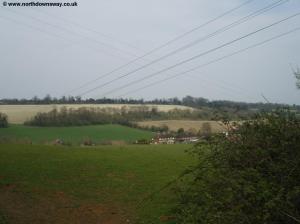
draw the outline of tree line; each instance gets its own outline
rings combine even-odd
[[[134,123],[137,121],[148,120],[171,119],[175,119],[186,118],[194,116],[195,117],[200,116],[196,111],[186,110],[180,110],[176,109],[166,112],[158,111],[158,109],[154,107],[152,108],[144,106],[132,108],[123,107],[119,109],[117,108],[94,108],[84,107],[76,109],[63,107],[59,110],[58,109],[54,109],[49,112],[39,113],[29,120],[24,123],[25,125],[40,126],[73,126],[84,125],[107,124],[119,124],[129,126],[138,126]]]
[[[205,98],[199,97],[186,96],[181,99],[177,98],[177,97],[165,99],[157,99],[151,100],[122,98],[118,99],[105,98],[97,99],[90,98],[84,99],[78,96],[67,96],[69,97],[64,96],[60,98],[52,97],[49,94],[44,97],[40,98],[36,96],[31,99],[1,99],[0,104],[9,105],[21,105],[32,104],[36,105],[53,104],[147,104],[170,105],[179,105],[192,107],[197,108],[201,108],[205,107],[217,109],[232,109],[242,111],[252,110],[259,111],[263,110],[266,111],[270,111],[280,107],[290,107],[300,111],[300,105],[290,105],[270,103],[253,103],[239,102],[223,100],[213,100],[211,101]]]
[[[244,114],[220,111],[195,110],[185,109],[187,110],[175,109],[167,111],[160,111],[155,107],[141,106],[128,108],[124,106],[120,108],[99,108],[83,107],[78,109],[62,107],[60,110],[54,109],[48,112],[39,113],[29,120],[24,123],[25,125],[38,126],[77,126],[84,125],[107,124],[119,124],[133,127],[137,127],[136,121],[155,120],[184,120],[182,119],[191,120],[218,120],[222,119],[235,120],[239,120],[253,117],[255,114]],[[154,130],[164,131],[165,127],[150,127]]]

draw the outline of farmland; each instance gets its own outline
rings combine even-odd
[[[27,141],[31,141],[34,143],[50,143],[57,139],[61,139],[67,142],[74,144],[78,144],[82,142],[87,139],[89,139],[96,143],[100,143],[106,141],[121,141],[129,143],[139,139],[150,139],[154,134],[151,132],[127,127],[119,125],[95,125],[91,126],[69,127],[34,127],[19,125],[10,125],[9,128],[4,128],[0,129],[0,138],[7,138],[12,140]]]
[[[135,105],[129,104],[60,104],[56,105],[52,104],[50,105],[0,105],[0,112],[7,114],[9,123],[17,124],[21,124],[35,116],[39,112],[48,112],[54,109],[54,108],[59,109],[63,107],[77,109],[82,107],[91,108],[107,108],[120,109],[124,108],[128,110],[133,110],[133,109],[142,107],[157,108],[158,111],[166,112],[174,109],[189,110],[194,110],[193,108],[184,106],[172,105],[161,105],[145,104],[141,105],[133,104]]]
[[[156,193],[151,198],[147,197],[161,188],[166,184],[174,179],[186,168],[193,163],[193,159],[183,151],[191,146],[185,145],[162,145],[156,146],[152,145],[138,146],[129,145],[121,146],[106,146],[86,148],[54,146],[0,144],[0,223],[100,223],[110,223],[114,224],[125,223],[169,223],[165,221],[174,203],[174,195],[169,188]]]
[[[194,129],[197,131],[201,131],[203,123],[209,123],[211,127],[213,133],[218,133],[224,131],[225,129],[221,122],[213,121],[208,121],[190,120],[163,120],[159,121],[148,121],[138,122],[138,125],[142,127],[152,127],[150,126],[160,127],[165,125],[172,131],[176,131],[180,128],[184,128],[184,130]]]
[[[129,106],[112,104],[108,105],[70,104],[58,105],[0,105],[0,111],[8,115],[9,127],[0,129],[0,224],[15,223],[92,223],[121,224],[125,223],[142,224],[176,223],[173,210],[178,204],[178,196],[174,191],[176,179],[194,163],[196,159],[185,151],[192,148],[193,144],[155,145],[143,145],[131,144],[138,139],[140,144],[145,143],[158,133],[177,135],[176,131],[182,127],[186,132],[181,134],[191,134],[190,130],[194,129],[204,136],[201,132],[208,124],[210,132],[215,133],[221,132],[225,129],[218,121],[208,121],[213,114],[208,110],[166,105],[133,105]],[[21,124],[41,112],[49,112],[35,117],[37,123]],[[167,125],[170,130],[162,130],[148,127],[154,126],[159,127]],[[101,108],[96,110],[77,109],[82,107],[91,108]],[[70,110],[59,110],[63,107]]]

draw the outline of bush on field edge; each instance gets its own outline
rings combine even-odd
[[[7,115],[1,112],[0,113],[0,128],[7,128],[8,126],[8,119]]]

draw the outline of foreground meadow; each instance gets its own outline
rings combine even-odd
[[[27,145],[0,144],[0,223],[106,223],[110,224],[125,223],[172,223],[172,219],[168,215],[175,202],[173,193],[170,188],[160,191],[158,190],[174,179],[193,162],[193,158],[184,151],[192,145],[146,145],[142,146],[136,145],[89,147],[74,147]]]

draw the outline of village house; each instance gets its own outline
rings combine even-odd
[[[199,137],[195,136],[193,136],[177,137],[170,135],[159,135],[154,138],[152,138],[151,143],[152,144],[173,144],[177,143],[186,144],[195,143],[199,141]]]
[[[154,138],[152,138],[151,144],[175,144],[175,137],[171,136],[157,136]]]

